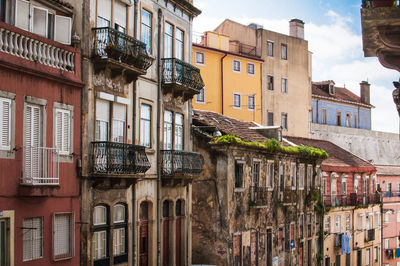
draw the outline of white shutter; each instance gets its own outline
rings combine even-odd
[[[59,153],[61,154],[68,155],[70,154],[70,150],[71,142],[70,144],[71,136],[71,114],[69,110],[56,109],[55,138],[55,143]]]
[[[71,43],[71,25],[72,21],[70,17],[69,17],[57,15],[55,17],[54,40],[64,44],[70,45]]]
[[[123,3],[119,1],[115,1],[114,4],[114,17],[115,23],[121,26],[125,29],[126,29],[126,15],[127,11],[126,4]]]
[[[54,256],[66,255],[70,255],[72,253],[71,250],[72,237],[71,226],[72,225],[71,220],[71,214],[55,214],[54,217],[54,242],[53,240],[54,248]]]
[[[11,144],[11,101],[10,99],[0,98],[0,150],[10,150]]]
[[[29,20],[30,22],[30,3],[24,0],[18,0],[16,1],[15,18],[15,23],[16,27],[20,28],[24,30],[29,31],[30,29],[29,24],[30,26]]]
[[[33,6],[32,7],[32,12],[31,10],[32,16],[32,32],[41,36],[46,37],[47,37],[47,31],[48,15],[48,11],[45,9],[39,7]]]
[[[97,12],[97,16],[99,16],[109,21],[111,21],[111,0],[98,0],[98,4],[97,5],[98,9]]]
[[[108,101],[97,99],[96,102],[96,120],[99,120],[109,122],[110,114],[110,105],[109,101]]]
[[[113,119],[119,120],[122,121],[126,121],[126,105],[115,103],[113,105]]]
[[[40,107],[28,105],[26,108],[25,121],[25,144],[26,148],[25,157],[25,176],[31,178],[35,177],[39,177],[39,152],[38,148],[40,145],[40,128],[41,118]]]

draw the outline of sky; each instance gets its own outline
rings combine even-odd
[[[371,85],[371,104],[376,107],[372,109],[372,130],[399,133],[399,118],[392,99],[393,81],[399,80],[399,72],[385,68],[381,65],[376,57],[366,59],[363,54],[362,43],[360,8],[361,0],[304,0],[300,1],[292,0],[248,0],[244,1],[234,0],[194,0],[194,5],[202,11],[201,15],[194,19],[193,28],[194,34],[200,34],[205,31],[214,29],[225,19],[230,19],[246,25],[253,23],[261,24],[266,29],[289,35],[289,21],[294,18],[302,19],[305,23],[305,38],[309,43],[309,49],[313,54],[313,81],[333,80],[337,86],[344,86],[359,96],[360,90],[359,82],[366,79]]]

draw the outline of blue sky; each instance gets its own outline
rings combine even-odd
[[[344,86],[359,96],[359,83],[363,80],[368,80],[371,84],[371,103],[376,107],[372,111],[372,126],[374,130],[398,133],[399,120],[391,94],[394,88],[392,82],[399,79],[399,73],[393,70],[389,70],[380,65],[377,58],[364,58],[362,47],[360,8],[361,0],[304,0],[300,1],[290,0],[248,0],[244,1],[234,0],[194,0],[194,5],[202,10],[202,14],[194,20],[194,31],[198,33],[216,28],[224,19],[228,18],[244,24],[255,23],[263,25],[267,29],[287,34],[289,30],[289,19],[298,18],[305,22],[305,37],[309,42],[309,49],[313,54],[313,81],[333,79],[338,86]]]

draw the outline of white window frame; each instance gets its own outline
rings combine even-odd
[[[388,238],[384,239],[384,247],[385,249],[389,249],[390,245],[390,240],[391,239]]]
[[[56,261],[63,260],[71,258],[75,255],[75,217],[73,213],[69,212],[65,213],[54,213],[53,216],[53,257],[54,261]],[[55,254],[56,250],[57,241],[56,236],[57,238],[56,217],[59,216],[63,216],[61,215],[66,215],[70,216],[70,225],[69,230],[70,228],[69,237],[69,252],[64,254]]]
[[[11,99],[5,98],[0,97],[0,146],[0,150],[7,151],[11,150],[12,132],[12,126],[13,102]],[[9,107],[8,108],[8,113],[7,118],[6,117],[6,116],[3,112],[5,103],[7,103]],[[7,120],[7,128],[8,126],[7,132],[3,132],[6,130],[3,127],[5,117]],[[3,142],[4,135],[7,135],[6,140],[6,146]]]
[[[377,263],[379,259],[379,250],[378,246],[375,246],[374,249],[374,263]]]
[[[281,92],[287,94],[288,92],[288,79],[286,77],[282,77],[281,80]],[[285,83],[285,87],[284,85]]]
[[[147,148],[151,148],[152,146],[152,113],[153,115],[152,105],[146,102],[141,102],[140,105],[140,141],[141,145],[146,147]],[[143,106],[146,106],[150,108],[150,118],[146,118],[142,116],[143,114]],[[150,138],[149,139],[149,145],[147,146],[145,142],[146,142],[146,137]],[[149,136],[144,136],[146,131],[149,131]],[[147,123],[145,122],[149,122],[149,128],[147,128]]]
[[[255,70],[256,72],[255,68],[255,64],[253,63],[247,62],[247,66],[246,70],[248,75],[253,76],[255,75]],[[249,66],[253,66],[253,72],[251,72],[253,73],[249,72]]]
[[[236,59],[233,59],[232,62],[232,69],[234,73],[241,73],[241,61]],[[235,62],[238,63],[239,63],[239,70],[236,70],[235,67]]]
[[[195,99],[195,103],[200,104],[206,104],[205,95],[205,87],[203,87],[200,91],[200,93],[198,94],[196,94]],[[199,100],[199,96],[202,95],[203,97],[203,99],[201,100]]]
[[[282,42],[281,47],[281,59],[284,60],[288,60],[288,48],[287,44],[283,44]],[[285,53],[283,53],[283,47],[287,48],[285,49]]]
[[[23,220],[23,261],[30,261],[38,259],[43,258],[44,254],[43,239],[43,232],[44,234],[43,225],[44,227],[43,221],[43,217],[30,217],[28,218],[24,218]],[[28,243],[26,242],[30,242],[30,246],[32,249],[31,253],[31,257],[24,257],[25,256],[24,251],[27,247]],[[34,241],[38,241],[40,246],[38,250],[39,254],[34,254],[33,250],[35,250],[34,245]],[[39,220],[40,222],[40,228],[33,228],[33,224],[35,220]],[[31,226],[27,225],[26,227],[24,222],[29,223],[29,221],[27,220],[31,220],[30,222]],[[24,238],[28,238],[29,235],[31,235],[31,239],[24,239]],[[34,236],[35,232],[36,233],[40,234],[38,235]],[[40,230],[41,231],[36,231],[36,230]]]
[[[70,156],[73,151],[73,111],[71,111],[71,109],[65,109],[57,106],[57,108],[55,105],[54,112],[54,145],[57,149],[58,154],[61,155]],[[61,147],[57,147],[58,139],[58,118],[57,113],[61,113],[62,117],[61,126]],[[67,135],[68,141],[68,142],[67,146],[64,142],[65,138],[65,132]],[[65,120],[65,119],[64,115],[68,115],[68,125]],[[68,126],[67,133],[65,131],[63,127]],[[71,107],[72,109],[73,110],[73,107]]]
[[[294,190],[296,189],[296,183],[297,179],[296,181],[297,170],[296,163],[292,162],[290,165],[290,181],[291,189]]]
[[[237,92],[233,92],[233,103],[232,107],[235,109],[242,109],[242,94]],[[240,100],[239,106],[236,106],[235,103],[235,95],[238,95]]]
[[[305,164],[300,164],[299,167],[299,190],[304,190],[305,173]]]
[[[331,231],[331,216],[327,215],[326,217],[325,215],[324,226],[324,231],[330,233]]]
[[[256,95],[254,94],[250,94],[252,95],[247,95],[247,110],[251,111],[255,111],[256,109]],[[253,98],[253,105],[252,107],[254,108],[251,108],[250,103],[249,105],[250,101],[250,98]]]
[[[266,186],[270,191],[273,190],[274,186],[274,169],[275,171],[274,161],[270,160],[268,160],[267,163],[266,180]],[[272,170],[271,168],[272,166]]]
[[[334,229],[335,231],[333,232],[337,233],[340,233],[341,231],[341,215],[335,215],[334,218]]]
[[[321,111],[321,124],[327,124],[327,110],[326,108],[322,108]]]
[[[362,213],[360,213],[356,216],[358,217],[357,220],[357,229],[364,229],[363,226],[363,218],[364,214]]]
[[[391,215],[390,211],[388,211],[385,213],[384,222],[385,223],[389,223],[390,219],[390,213]]]

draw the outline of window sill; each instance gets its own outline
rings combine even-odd
[[[245,188],[234,188],[234,192],[240,193],[245,191]]]
[[[15,152],[12,148],[11,150],[0,150],[0,159],[14,159],[15,157]]]
[[[151,148],[145,148],[146,155],[147,154],[154,154],[155,152],[155,150]]]
[[[72,163],[73,161],[73,155],[71,154],[68,155],[64,154],[58,154],[59,162],[62,163]]]
[[[73,258],[73,255],[71,254],[67,254],[63,255],[59,255],[58,257],[54,257],[53,260],[54,261],[56,262],[59,261],[69,260]]]

